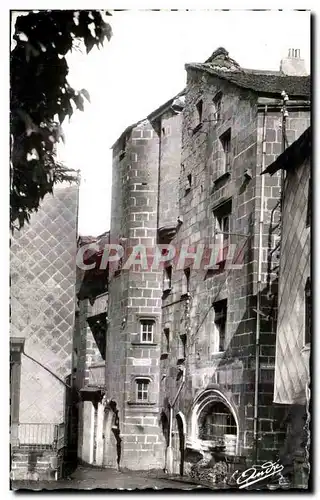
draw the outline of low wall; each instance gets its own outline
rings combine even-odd
[[[25,449],[18,448],[12,451],[11,466],[11,480],[15,481],[20,480],[56,480],[62,477],[64,450],[47,450]]]

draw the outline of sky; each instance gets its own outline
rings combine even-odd
[[[200,10],[171,12],[167,11],[159,12],[132,10],[125,12],[115,12],[108,19],[113,29],[113,36],[110,42],[106,42],[103,49],[94,49],[88,54],[73,51],[68,57],[69,69],[69,83],[77,89],[85,88],[90,93],[91,103],[86,104],[84,112],[76,111],[70,122],[66,120],[63,125],[66,141],[59,149],[59,156],[69,167],[81,170],[79,221],[79,235],[98,235],[109,229],[110,217],[112,170],[112,146],[126,127],[143,118],[184,88],[186,81],[185,64],[189,62],[204,62],[216,48],[223,46],[240,65],[247,68],[278,70],[281,58],[287,56],[289,48],[299,48],[306,63],[307,70],[310,71],[310,13],[301,11],[226,11]]]

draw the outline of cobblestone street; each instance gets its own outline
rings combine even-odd
[[[46,489],[50,490],[57,489],[78,489],[82,490],[93,489],[126,489],[126,490],[151,488],[158,489],[173,489],[188,490],[197,488],[201,488],[201,486],[178,480],[164,478],[164,474],[160,472],[132,471],[127,471],[119,472],[114,469],[108,469],[94,468],[79,466],[77,470],[72,474],[70,479],[49,482],[23,481],[16,481],[12,483],[12,490],[23,489],[30,489],[35,490]]]

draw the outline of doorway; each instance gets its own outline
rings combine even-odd
[[[182,477],[184,473],[185,446],[185,429],[184,422],[182,416],[178,413],[176,416],[177,426],[178,430],[179,444],[179,457],[180,455],[179,464],[179,473]]]

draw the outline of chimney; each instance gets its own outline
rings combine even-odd
[[[288,76],[307,76],[308,74],[306,70],[305,63],[304,59],[301,59],[300,54],[300,49],[295,49],[291,48],[288,52],[288,56],[280,61],[280,71],[284,74]]]

